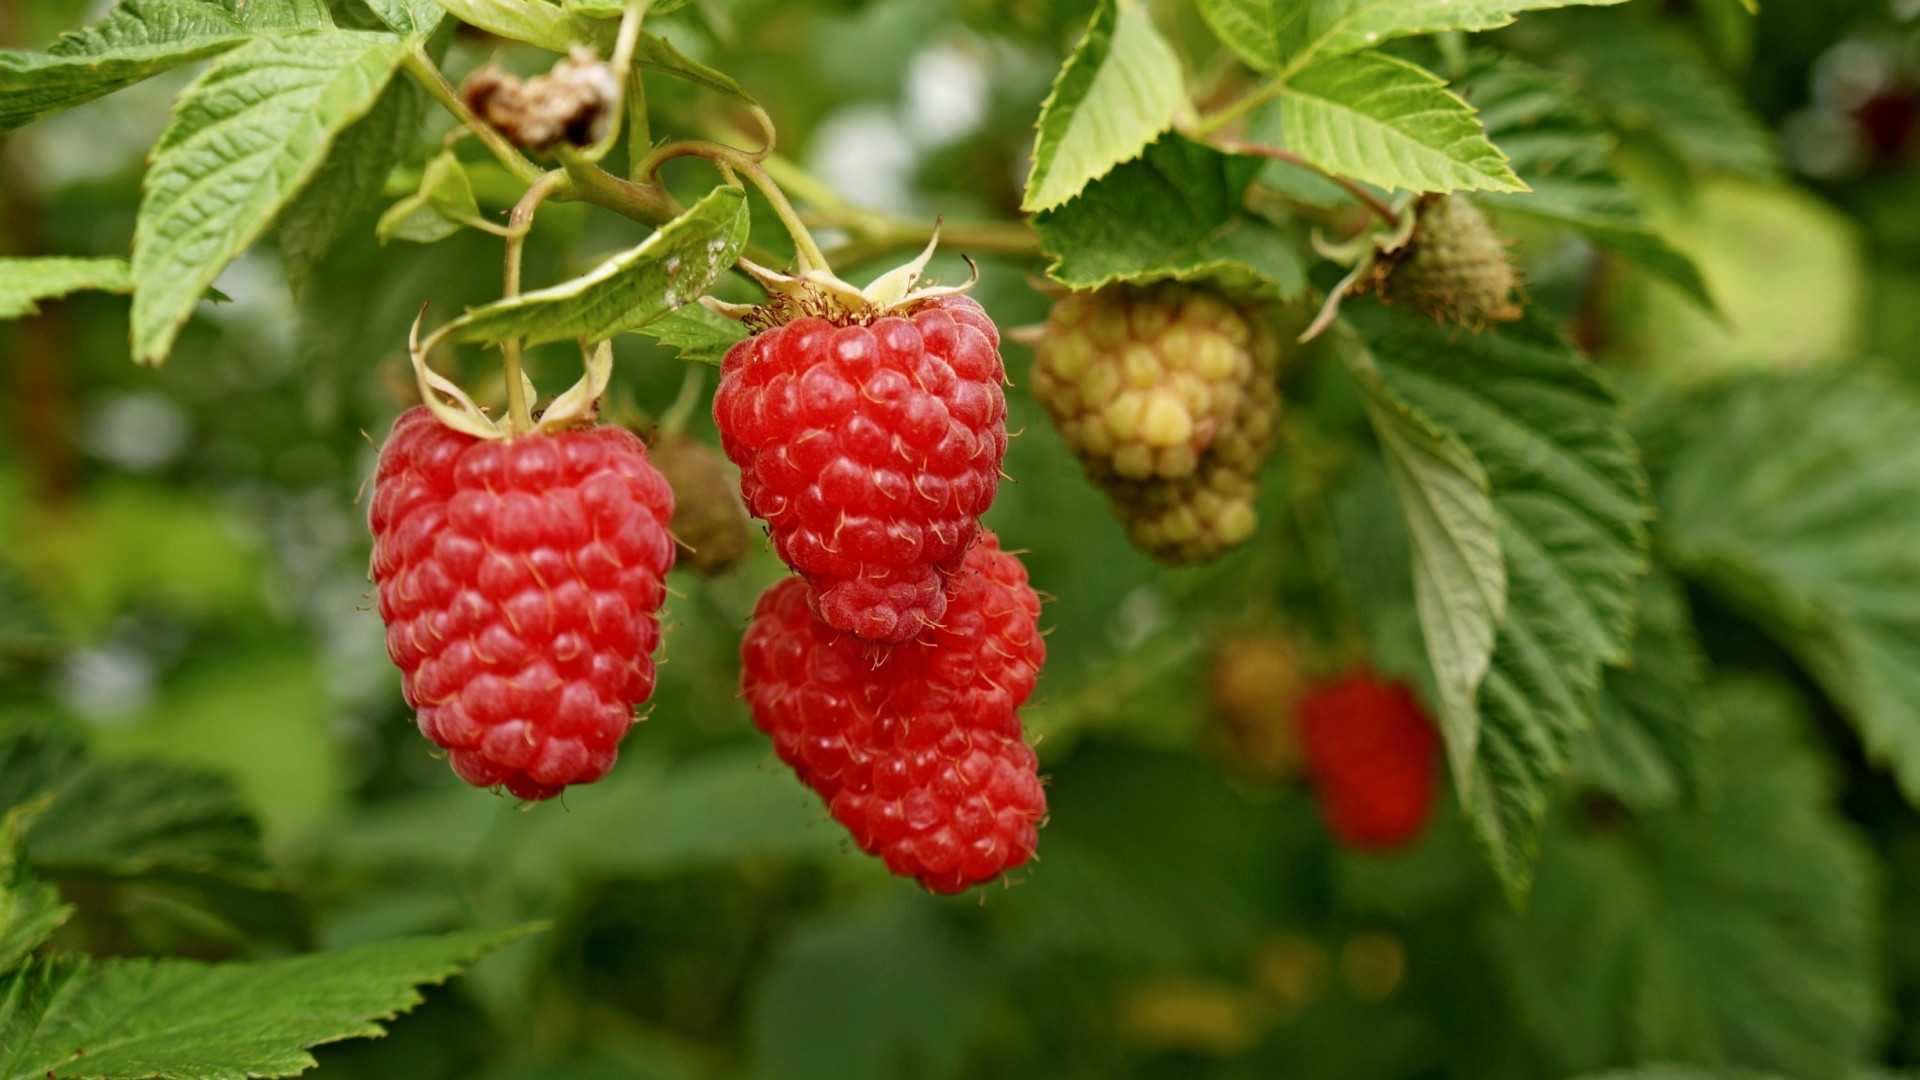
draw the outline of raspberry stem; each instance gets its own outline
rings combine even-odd
[[[503,275],[503,300],[519,296],[525,239],[531,228],[532,220],[539,206],[566,178],[566,174],[557,171],[544,174],[528,190],[512,210],[509,220]],[[501,343],[508,403],[508,425],[510,433],[519,434],[531,430],[533,425],[521,362],[521,343],[517,338]]]

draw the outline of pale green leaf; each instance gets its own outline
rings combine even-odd
[[[1287,148],[1326,171],[1383,187],[1422,191],[1482,190],[1523,192],[1527,186],[1514,174],[1504,154],[1489,141],[1471,106],[1449,90],[1440,78],[1412,63],[1376,51],[1339,57],[1305,68],[1289,80],[1279,99],[1281,124]]]
[[[1521,12],[1579,4],[1613,4],[1624,0],[1200,0],[1200,11],[1220,39],[1256,70],[1288,74],[1316,61],[1372,48],[1392,38],[1454,30],[1481,31],[1509,25]]]
[[[1484,59],[1464,81],[1462,90],[1479,110],[1488,135],[1509,157],[1515,171],[1531,190],[1521,194],[1488,194],[1486,203],[1502,213],[1521,214],[1571,227],[1596,243],[1675,284],[1703,308],[1714,305],[1698,266],[1653,231],[1635,196],[1610,165],[1614,136],[1561,77],[1515,60]]]
[[[1572,766],[1579,781],[1608,792],[1635,810],[1651,810],[1710,797],[1718,783],[1710,764],[1709,746],[1721,723],[1705,695],[1706,660],[1695,637],[1684,595],[1669,576],[1657,571],[1641,579],[1638,619],[1629,663],[1606,670],[1594,731],[1576,744]]]
[[[646,325],[640,332],[662,344],[677,349],[680,360],[718,366],[730,348],[748,336],[747,328],[738,321],[716,313],[699,304],[689,304],[670,314]]]
[[[1384,456],[1407,524],[1411,545],[1416,606],[1434,680],[1445,740],[1458,783],[1464,788],[1473,775],[1480,725],[1476,693],[1488,670],[1505,607],[1507,583],[1489,482],[1478,460],[1455,437],[1436,429],[1394,396],[1383,381],[1373,359],[1355,342],[1342,351],[1361,387],[1366,410]]]
[[[564,0],[564,7],[573,12],[598,18],[619,18],[626,8],[628,0]],[[691,4],[694,0],[655,0],[647,8],[648,17],[667,15]]]
[[[1920,405],[1908,392],[1861,372],[1822,369],[1784,375],[1756,374],[1683,399],[1665,428],[1654,436],[1663,549],[1677,569],[1706,583],[1767,628],[1802,661],[1859,731],[1870,757],[1892,769],[1909,800],[1920,806]]]
[[[15,807],[0,816],[0,972],[6,972],[16,966],[37,948],[71,915],[72,909],[63,903],[54,887],[37,879],[26,861],[22,841],[25,830],[44,803],[35,803]]]
[[[126,260],[118,258],[39,257],[35,258],[0,258],[0,319],[12,319],[39,313],[37,301],[58,298],[79,291],[100,291],[123,294],[132,291],[131,270]]]
[[[1646,566],[1646,486],[1614,392],[1549,326],[1530,318],[1480,335],[1441,327],[1400,308],[1352,308],[1347,315],[1365,337],[1389,389],[1427,424],[1458,439],[1486,471],[1507,575],[1507,602],[1490,667],[1479,688],[1480,729],[1471,768],[1458,787],[1470,819],[1511,899],[1523,898],[1541,826],[1577,734],[1593,725],[1602,665],[1625,661],[1633,624],[1637,580]]]
[[[1604,822],[1555,833],[1541,860],[1533,903],[1526,916],[1496,915],[1487,925],[1492,950],[1526,1030],[1561,1065],[1551,1076],[1651,1060],[1687,1061],[1772,1070],[1791,1076],[1843,1076],[1877,1044],[1879,938],[1873,921],[1878,895],[1870,853],[1835,810],[1822,754],[1807,743],[1806,724],[1783,687],[1737,683],[1714,694],[1713,705],[1730,719],[1714,750],[1723,785],[1716,807],[1661,810],[1609,828]]]
[[[579,278],[471,310],[447,325],[448,340],[498,342],[522,337],[530,344],[582,337],[596,342],[636,329],[704,295],[737,258],[747,236],[748,206],[742,190],[723,184],[633,249],[620,253]]]
[[[1022,204],[1023,211],[1044,211],[1067,201],[1118,164],[1135,157],[1169,127],[1185,95],[1179,59],[1134,0],[1105,0],[1097,7],[1086,34],[1062,68],[1040,112],[1033,161]]]
[[[41,961],[0,978],[0,1076],[8,1080],[41,1080],[50,1074],[115,1080],[236,1080],[294,1075],[317,1064],[307,1049],[320,1043],[384,1035],[383,1023],[421,1003],[418,985],[443,982],[482,956],[527,933],[530,927],[383,942],[346,950],[267,961],[208,964],[184,960],[93,960],[79,956]]]
[[[366,0],[367,4],[382,21],[395,32],[414,39],[424,38],[432,34],[444,17],[446,11],[434,0]]]
[[[1066,205],[1039,215],[1034,221],[1043,251],[1052,258],[1048,276],[1075,289],[1095,288],[1116,281],[1213,279],[1226,287],[1251,289],[1282,297],[1299,296],[1307,284],[1298,241],[1281,228],[1244,211],[1243,194],[1261,161],[1230,156],[1177,136],[1168,136],[1147,149],[1142,158],[1116,168]]]
[[[417,191],[393,204],[376,223],[376,236],[382,244],[394,239],[426,244],[434,243],[453,235],[482,217],[467,171],[451,150],[434,157],[425,168]]]
[[[424,91],[410,79],[391,82],[370,112],[340,134],[321,169],[286,209],[278,225],[278,243],[289,282],[296,293],[351,219],[374,206],[393,167],[402,161],[412,147],[426,102]]]
[[[538,46],[556,52],[566,52],[575,44],[602,46],[611,44],[613,28],[590,19],[577,19],[565,10],[543,0],[436,0],[440,7],[462,21],[496,35]]]
[[[135,287],[131,330],[135,359],[152,364],[163,360],[200,297],[230,261],[262,235],[285,206],[320,169],[339,134],[373,107],[405,52],[406,42],[390,34],[339,30],[295,38],[260,38],[222,57],[175,102],[174,118],[153,153],[135,232],[133,264]]]

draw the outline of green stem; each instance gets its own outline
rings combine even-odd
[[[1216,112],[1199,119],[1194,129],[1201,137],[1217,131],[1243,116],[1247,113],[1277,96],[1284,90],[1285,81],[1275,77],[1253,92],[1233,102]]]
[[[629,72],[626,99],[628,130],[627,140],[630,175],[635,179],[639,178],[632,171],[645,159],[651,146],[651,134],[643,72],[640,68],[634,68]]]
[[[635,171],[637,176],[652,177],[666,161],[683,156],[698,156],[742,174],[761,191],[794,241],[801,272],[815,268],[830,272],[830,265],[810,232],[779,185],[773,180],[756,155],[708,140],[676,140],[655,148]],[[775,265],[778,260],[768,260],[765,265]]]
[[[540,204],[566,182],[566,174],[557,171],[544,174],[535,181],[511,212],[508,225],[502,295],[503,299],[512,299],[520,294],[525,239],[531,228],[533,217]],[[531,404],[527,399],[522,370],[521,342],[516,338],[502,343],[502,350],[508,407],[508,426],[511,433],[520,434],[532,429]]]
[[[450,112],[485,145],[504,166],[524,183],[531,184],[539,180],[546,172],[527,158],[497,131],[474,114],[420,46],[416,44],[402,60],[402,66],[433,98]]]
[[[1399,227],[1400,215],[1381,198],[1357,182],[1322,168],[1291,152],[1275,147],[1228,138],[1213,138],[1205,141],[1214,147],[1228,153],[1259,156],[1314,172],[1339,186],[1357,201],[1378,216],[1390,227]]]

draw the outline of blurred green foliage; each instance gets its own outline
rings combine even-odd
[[[1254,543],[1210,567],[1165,571],[1131,549],[1021,384],[1030,353],[1009,340],[1010,475],[989,518],[1048,595],[1049,665],[1027,720],[1051,781],[1039,862],[1010,887],[949,901],[924,896],[863,857],[775,760],[735,696],[737,638],[758,592],[785,572],[764,550],[720,579],[675,575],[659,690],[608,781],[530,810],[460,785],[412,729],[371,603],[361,493],[384,427],[413,393],[404,342],[422,302],[445,316],[499,295],[500,241],[469,228],[431,245],[376,242],[373,220],[419,181],[400,175],[292,292],[272,243],[233,264],[160,370],[128,363],[126,300],[89,292],[43,303],[39,317],[0,324],[0,728],[93,746],[97,812],[162,781],[183,819],[225,821],[218,859],[142,837],[90,837],[60,800],[20,827],[25,861],[75,909],[54,942],[91,953],[252,959],[547,918],[551,931],[514,942],[377,1039],[319,1049],[321,1077],[652,1078],[1546,1077],[1677,1061],[1709,1071],[1642,1069],[1620,1077],[1730,1076],[1734,1068],[1816,1079],[1920,1067],[1920,819],[1900,789],[1913,790],[1920,533],[1912,396],[1920,386],[1920,28],[1910,4],[1766,0],[1753,18],[1729,0],[1533,15],[1488,40],[1560,74],[1620,140],[1611,160],[1662,242],[1694,260],[1718,310],[1706,313],[1666,276],[1512,213],[1537,321],[1564,324],[1627,398],[1662,512],[1656,553],[1686,577],[1644,582],[1639,664],[1608,677],[1618,741],[1581,744],[1572,787],[1554,802],[1530,903],[1514,911],[1449,803],[1419,843],[1401,854],[1361,857],[1332,846],[1297,780],[1250,775],[1222,748],[1207,689],[1219,645],[1279,632],[1314,640],[1327,658],[1413,675],[1424,665],[1402,520],[1355,391],[1320,345],[1298,351],[1285,376],[1289,416]],[[774,114],[784,152],[851,203],[914,219],[1015,219],[1035,111],[1094,4],[1069,0],[697,0],[659,22],[676,46],[735,75]],[[123,255],[132,236],[143,161],[187,72],[175,72],[0,138],[0,255]],[[543,210],[526,254],[529,281],[558,281],[644,239],[644,226],[575,205]],[[651,340],[619,338],[617,396],[655,417],[671,407],[689,367]],[[1037,260],[988,255],[975,295],[1006,329],[1044,320]],[[647,81],[657,130],[716,131],[743,122],[681,82]],[[0,9],[0,46],[38,45],[81,21],[66,0],[18,0]],[[547,59],[474,33],[442,36],[454,79],[491,58],[529,72]],[[497,218],[520,191],[463,143],[480,211]],[[1192,56],[1207,33],[1187,4],[1154,4],[1165,33]],[[543,386],[572,377],[571,349],[549,346],[529,359]],[[498,388],[492,358],[473,348],[457,362],[463,385]],[[791,250],[757,197],[752,242]],[[1844,124],[1907,109],[1898,137]],[[166,773],[114,774],[135,754],[172,762]],[[705,190],[693,167],[674,168],[683,198]],[[444,124],[412,133],[424,162]],[[1864,57],[1885,80],[1861,91]]]

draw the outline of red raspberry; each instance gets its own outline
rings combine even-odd
[[[610,770],[637,705],[652,693],[663,579],[673,560],[670,491],[636,436],[612,426],[501,440],[479,439],[444,426],[423,406],[400,415],[381,453],[372,503],[373,567],[390,656],[403,673],[405,695],[425,736],[449,751],[453,771],[476,787],[502,786],[522,799],[548,799],[569,784],[594,782]]]
[[[1308,693],[1297,708],[1296,719],[1308,773],[1315,784],[1323,816],[1336,839],[1349,848],[1371,851],[1389,850],[1411,842],[1425,827],[1434,799],[1441,746],[1436,726],[1407,686],[1384,681],[1363,668]]]
[[[1031,695],[1046,652],[1037,628],[1039,602],[1017,557],[1002,552],[989,532],[968,555],[944,624],[914,642],[891,647],[861,640],[823,624],[808,608],[803,583],[789,578],[763,594],[743,644],[743,687],[757,725],[772,736],[776,751],[823,800],[861,848],[934,892],[955,893],[1025,864],[1033,854],[1045,806],[1036,757],[1023,739],[1016,709]]]
[[[767,522],[776,552],[808,580],[815,610],[829,625],[872,640],[906,642],[945,616],[949,580],[961,565],[996,491],[1007,439],[998,331],[978,303],[952,295],[864,325],[840,325],[812,315],[767,330],[732,347],[725,359],[713,408],[725,451],[742,471],[742,495],[750,511]]]

